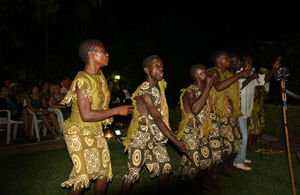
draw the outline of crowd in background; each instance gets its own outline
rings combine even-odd
[[[54,112],[50,111],[49,108],[57,108],[62,112],[64,120],[68,118],[70,115],[71,108],[61,104],[60,103],[69,89],[72,81],[69,77],[64,77],[60,83],[51,82],[42,80],[42,79],[37,82],[33,83],[28,86],[25,84],[13,81],[8,79],[1,82],[2,83],[0,91],[0,110],[9,110],[11,114],[11,119],[25,122],[24,123],[24,134],[27,139],[31,141],[36,141],[37,139],[32,133],[32,116],[29,112],[28,109],[32,111],[36,114],[37,118],[43,121],[43,125],[49,130],[55,139],[62,139],[63,135],[58,123],[57,117]],[[131,105],[131,94],[127,89],[127,83],[123,81],[108,80],[108,86],[111,96],[110,107],[114,107],[126,104]],[[129,122],[130,117],[116,117],[112,126],[114,128],[122,127],[124,123]],[[0,113],[0,117],[7,117],[5,112]]]
[[[62,139],[62,132],[59,126],[58,122],[57,117],[54,112],[50,111],[49,108],[59,108],[63,115],[64,119],[68,118],[70,114],[70,108],[60,104],[60,102],[64,96],[67,92],[71,84],[71,80],[69,77],[65,77],[60,84],[41,80],[28,86],[26,86],[22,83],[15,82],[8,79],[2,82],[0,93],[0,110],[9,110],[11,114],[11,119],[14,120],[24,121],[24,133],[26,138],[31,141],[35,141],[38,139],[32,135],[32,114],[30,114],[30,110],[34,112],[37,118],[43,121],[43,125],[51,132],[55,139]],[[1,113],[0,117],[5,117],[6,113]]]

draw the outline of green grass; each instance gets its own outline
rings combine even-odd
[[[72,165],[65,147],[57,150],[39,152],[0,158],[0,194],[67,194],[68,190],[60,188],[60,184],[67,179],[72,168]],[[254,169],[249,172],[242,171],[234,169],[229,172],[233,177],[229,180],[217,180],[217,183],[223,188],[223,192],[217,194],[292,194],[286,153],[273,155],[257,153],[253,150],[247,153],[247,157],[254,161],[250,166]],[[123,153],[123,147],[115,138],[108,141],[110,151],[113,170],[113,181],[109,184],[108,194],[118,194],[121,186],[123,175],[127,173],[127,154]],[[280,106],[275,106],[267,105],[266,110],[267,114],[268,112],[266,133],[278,136],[283,136],[281,113]],[[151,179],[145,167],[141,174],[141,178],[134,186],[132,194],[146,194],[156,189],[157,185],[157,179]],[[299,139],[299,121],[300,111],[299,107],[289,107],[288,115],[290,136],[294,139]],[[171,174],[168,190],[174,192],[173,194],[179,194],[186,190],[190,192],[199,189],[199,183],[193,183],[187,190],[187,185],[182,183]],[[172,146],[168,145],[168,150],[173,168],[173,171],[177,169],[179,165],[180,155]],[[292,154],[293,166],[296,184],[297,192],[300,193],[300,167],[296,159],[294,154]],[[95,182],[92,182],[90,187],[84,194],[93,194]],[[171,120],[176,121],[176,119],[171,117]],[[269,148],[261,144],[261,147]],[[174,116],[171,111],[171,115]]]
[[[60,188],[60,184],[68,178],[72,166],[65,148],[62,149],[21,155],[3,158],[0,159],[0,183],[1,194],[66,194],[68,190]],[[248,158],[254,161],[252,164],[253,171],[248,172],[237,170],[233,170],[229,172],[233,177],[229,180],[217,180],[218,184],[225,190],[220,194],[291,194],[291,189],[286,154],[276,154],[270,155],[253,152],[248,152]],[[120,189],[123,175],[127,173],[127,168],[126,164],[127,155],[123,153],[123,147],[114,139],[108,141],[110,150],[114,177],[108,189],[108,194],[117,194]],[[150,179],[146,169],[144,167],[139,181],[133,188],[132,194],[145,194],[150,191],[156,189],[157,185],[157,179]],[[178,153],[170,145],[168,148],[174,171],[178,168],[180,157]],[[171,175],[170,182],[168,186],[169,190],[174,190],[178,192],[185,187],[178,179]],[[297,189],[300,192],[300,170],[299,163],[297,163],[293,154],[293,165]],[[93,194],[94,186],[94,182],[92,182],[90,187],[85,194]],[[194,191],[199,186],[195,185],[192,187]]]
[[[265,111],[267,115],[266,120],[266,128],[264,131],[264,133],[272,135],[281,138],[285,137],[284,136],[282,113],[282,107],[279,105],[266,105],[265,107]],[[288,106],[287,115],[288,133],[290,138],[300,142],[300,119],[299,121],[300,113],[300,106],[294,106],[290,105]]]

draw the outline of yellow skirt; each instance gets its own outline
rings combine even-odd
[[[110,155],[106,140],[102,133],[98,135],[90,135],[72,134],[68,133],[71,131],[64,131],[64,136],[70,158],[71,158],[73,164],[73,168],[70,174],[69,179],[61,184],[62,187],[70,187],[73,185],[75,190],[79,188],[88,188],[91,180],[107,178],[107,182],[112,179],[112,170],[111,166]]]

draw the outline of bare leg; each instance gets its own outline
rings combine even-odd
[[[127,182],[123,181],[120,194],[122,195],[126,195],[129,194],[130,190],[132,189],[133,183],[129,182]]]
[[[45,123],[46,128],[50,130],[52,134],[56,137],[58,137],[58,135],[52,127],[49,122],[48,119],[47,115],[41,115],[41,120],[42,118],[44,125]]]
[[[105,177],[104,179],[100,179],[96,180],[95,191],[95,195],[105,195],[107,190],[108,184],[107,180]]]
[[[71,195],[78,195],[82,194],[83,190],[83,188],[82,188],[75,190],[74,189],[73,187],[72,187],[69,192],[68,194]]]
[[[59,125],[58,121],[54,113],[51,112],[49,115],[51,119],[53,126],[54,124],[55,129],[60,137],[61,136],[62,136]]]

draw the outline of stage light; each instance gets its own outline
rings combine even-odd
[[[117,136],[121,135],[121,131],[117,129],[116,131],[115,129],[115,133]]]
[[[113,77],[117,80],[120,80],[120,75],[116,75]]]
[[[107,138],[109,138],[113,137],[113,135],[110,131],[109,129],[108,129],[105,134],[106,139]]]

